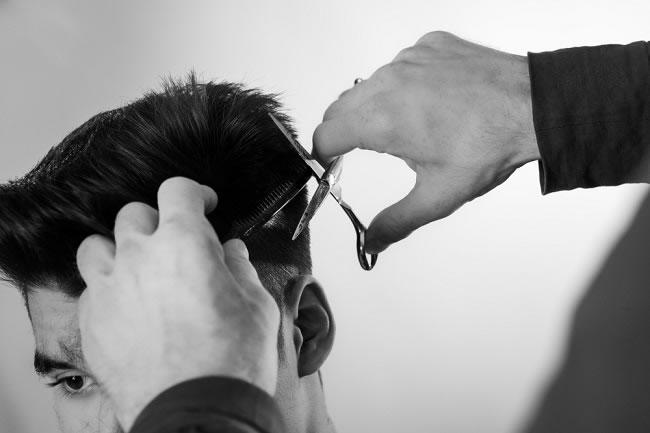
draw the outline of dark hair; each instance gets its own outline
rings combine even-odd
[[[230,221],[248,214],[266,196],[271,176],[292,176],[292,163],[286,162],[291,149],[268,115],[272,112],[293,133],[289,120],[280,110],[276,97],[232,83],[198,83],[191,73],[185,82],[166,81],[162,92],[152,92],[124,107],[96,115],[75,130],[56,146],[26,175],[0,186],[0,268],[5,279],[20,288],[25,296],[30,288],[51,285],[75,298],[86,288],[76,266],[76,251],[82,240],[90,234],[98,233],[111,238],[116,213],[128,202],[137,201],[156,207],[156,192],[165,178],[184,176],[213,188],[219,196],[218,208],[208,218],[223,241]],[[312,271],[308,232],[291,242],[291,231],[296,225],[307,198],[304,189],[283,210],[246,240],[252,261],[266,287],[281,305],[285,286],[293,276]]]

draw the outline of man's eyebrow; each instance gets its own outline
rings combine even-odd
[[[34,356],[34,369],[38,375],[46,375],[50,373],[55,370],[74,370],[78,368],[71,363],[67,361],[56,359],[37,350]]]
[[[77,340],[69,342],[74,344],[72,348],[61,342],[59,342],[59,348],[64,359],[60,359],[44,353],[36,349],[34,357],[34,369],[38,375],[46,375],[54,370],[77,370],[82,369],[85,364],[82,352],[76,345]]]

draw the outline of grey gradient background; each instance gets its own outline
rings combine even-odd
[[[515,432],[527,418],[562,353],[568,322],[576,301],[611,245],[625,227],[647,187],[638,185],[540,196],[536,164],[527,165],[487,198],[477,199],[446,220],[430,225],[384,254],[371,274],[360,270],[354,255],[354,234],[348,219],[333,202],[326,203],[312,225],[315,272],[327,289],[338,326],[337,342],[323,373],[329,409],[340,432],[434,431],[455,432]],[[358,77],[367,76],[429,30],[447,30],[474,41],[517,54],[567,47],[648,40],[648,1],[427,1],[203,1],[91,1],[3,0],[0,9],[0,182],[22,175],[49,149],[89,116],[125,103],[158,86],[162,77],[183,75],[192,67],[205,79],[240,81],[282,94],[287,109],[295,117],[303,144],[307,144],[326,107]],[[16,290],[0,286],[0,433],[56,432],[48,391],[39,384],[31,368],[33,344],[30,326]],[[342,183],[347,198],[364,221],[408,191],[414,179],[405,165],[386,156],[357,151],[347,157]]]

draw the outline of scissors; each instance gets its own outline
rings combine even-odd
[[[302,146],[271,113],[268,114],[304,162],[311,170],[319,185],[303,214],[295,231],[292,239],[296,239],[305,228],[325,199],[328,194],[334,197],[351,221],[355,229],[357,237],[357,254],[360,265],[365,270],[372,270],[377,260],[377,254],[366,254],[365,249],[365,237],[367,228],[358,218],[350,207],[342,198],[342,191],[339,182],[342,169],[343,156],[336,157],[326,169],[310,154]]]

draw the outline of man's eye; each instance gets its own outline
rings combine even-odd
[[[72,376],[65,378],[62,383],[70,390],[74,392],[76,391],[80,391],[84,386],[84,377],[82,376]]]
[[[79,395],[91,390],[94,386],[94,381],[89,376],[77,375],[67,376],[59,378],[58,380],[52,383],[48,384],[48,386],[57,388],[62,392],[64,396],[72,396]]]

